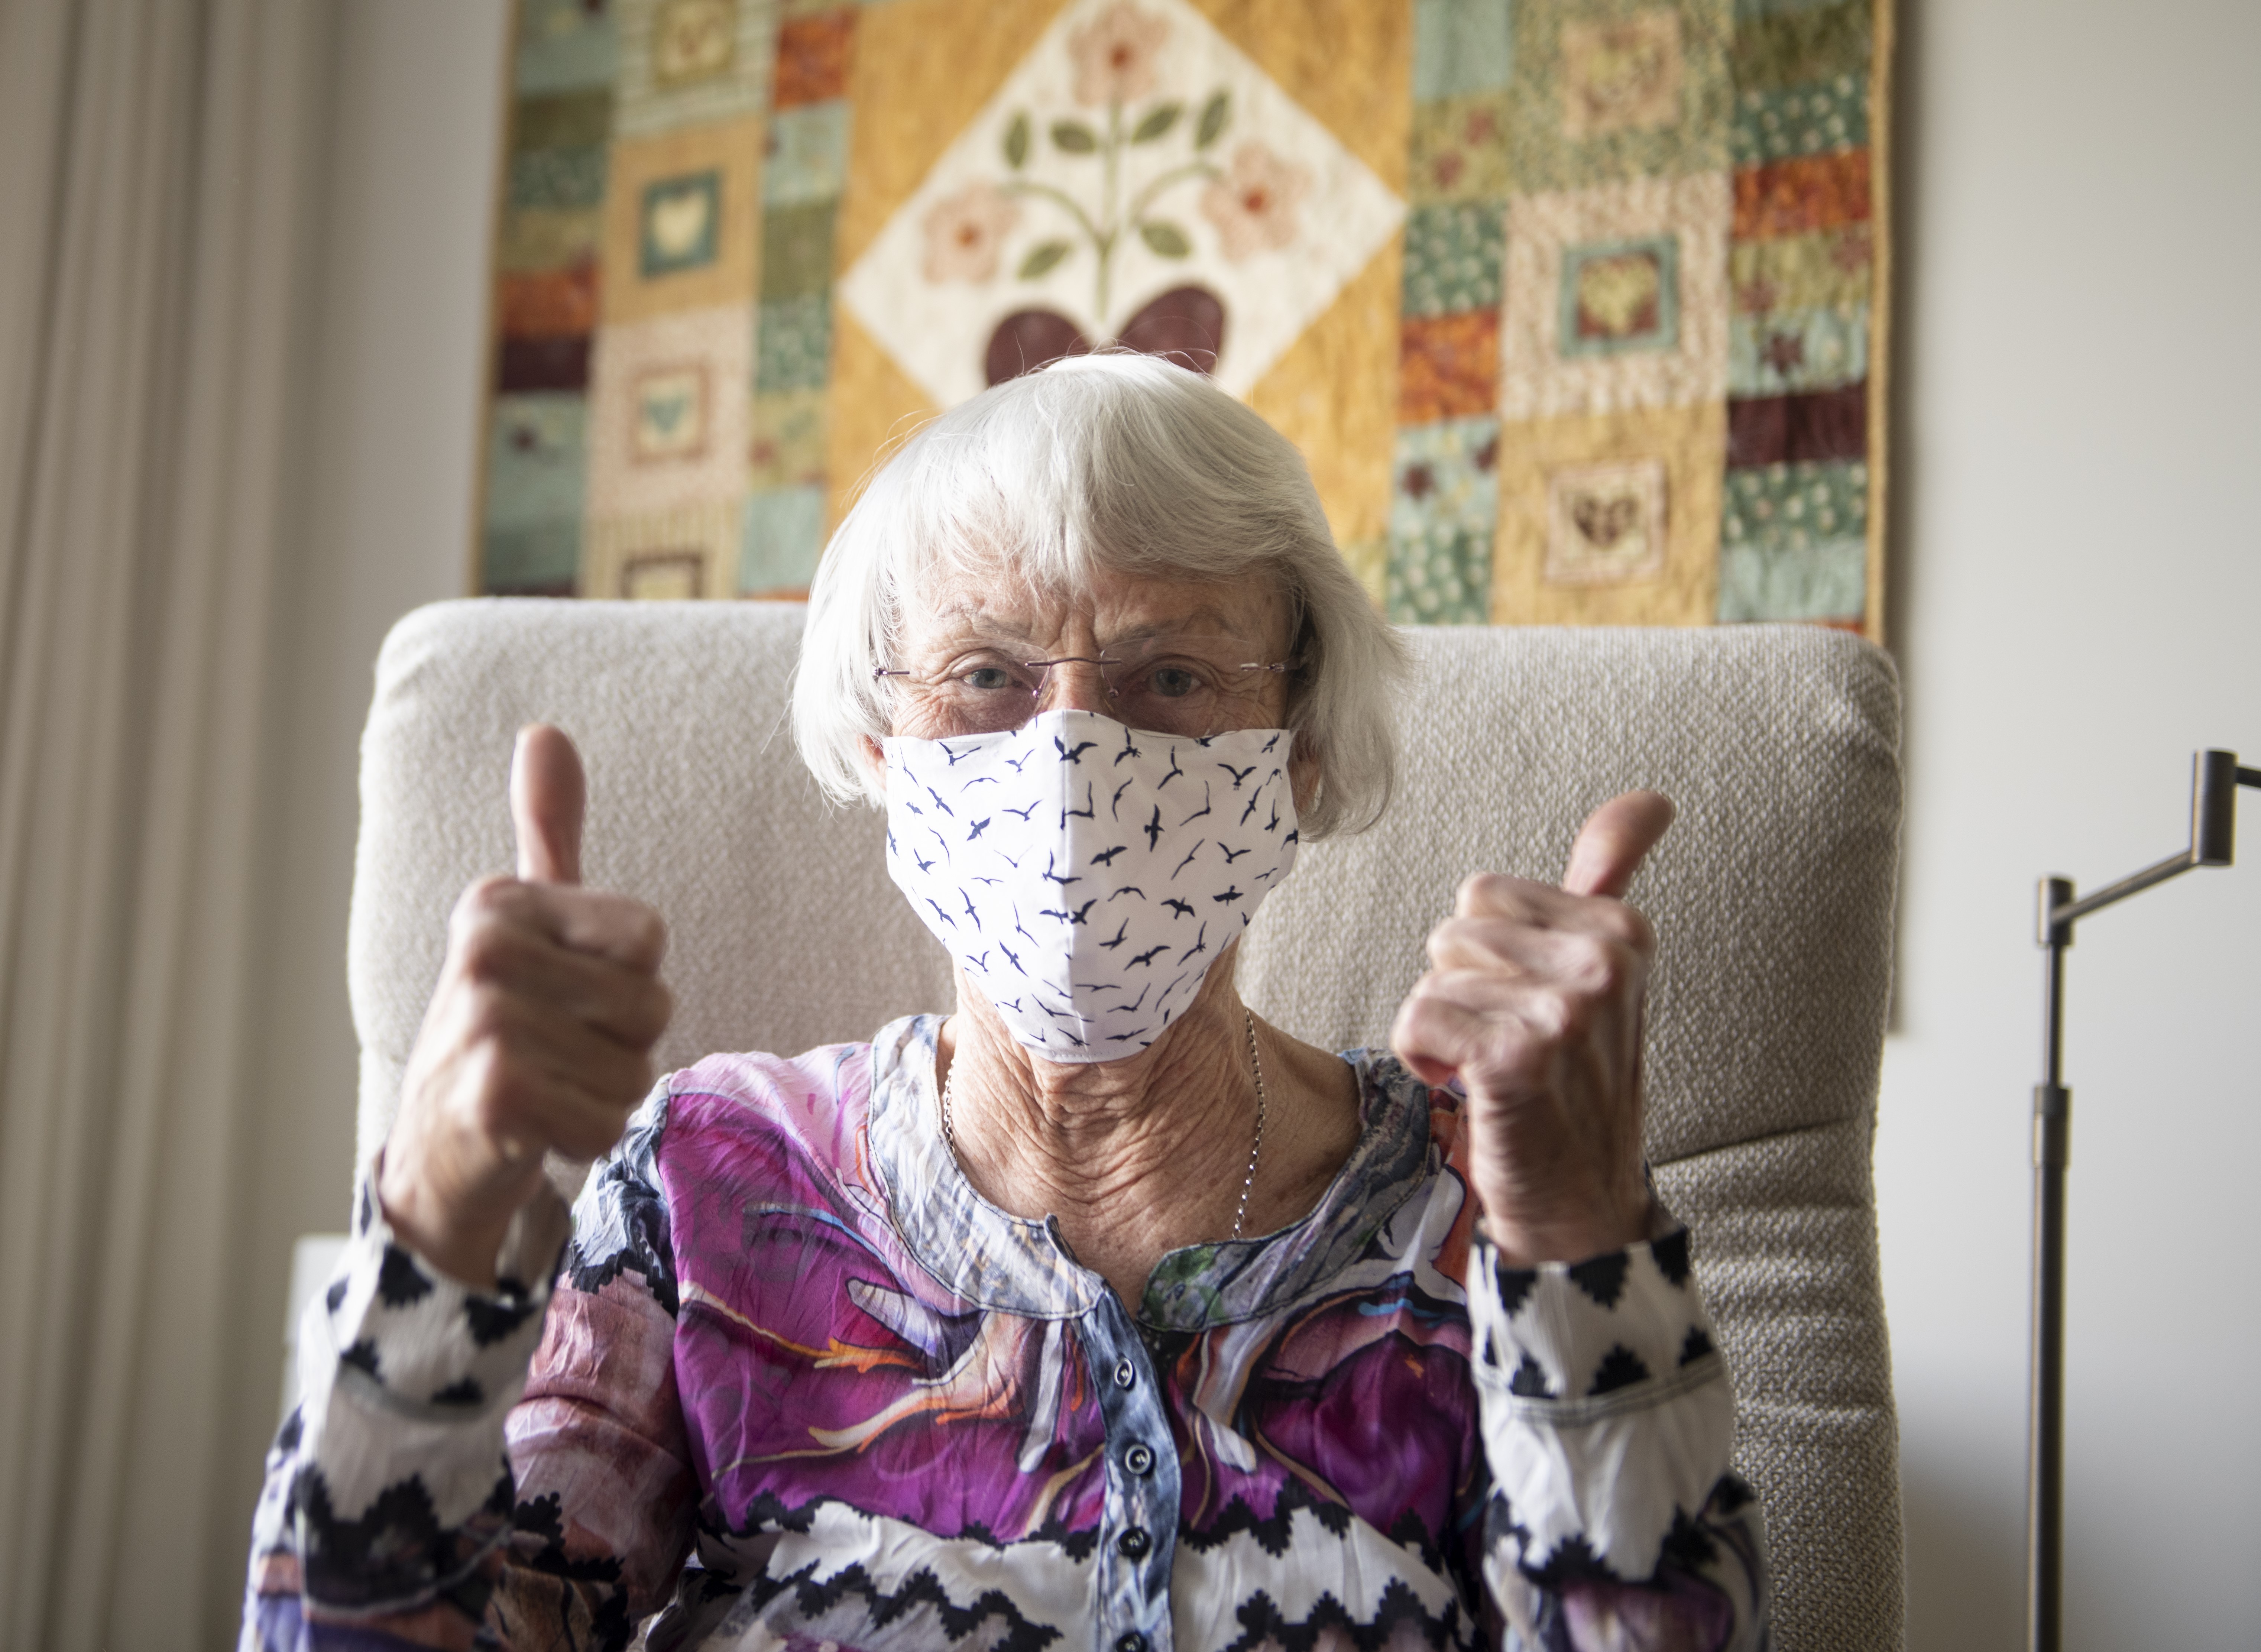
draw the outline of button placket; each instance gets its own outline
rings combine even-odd
[[[1107,1432],[1109,1468],[1099,1551],[1096,1647],[1105,1652],[1172,1652],[1170,1586],[1181,1494],[1178,1459],[1173,1445],[1160,1385],[1134,1324],[1113,1292],[1105,1293],[1086,1322],[1088,1354]]]

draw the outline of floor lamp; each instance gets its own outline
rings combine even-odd
[[[2034,1092],[2035,1216],[2029,1406],[2028,1548],[2028,1645],[2032,1652],[2058,1652],[2061,1642],[2064,1196],[2070,1134],[2070,1091],[2062,1082],[2064,958],[2078,920],[2198,866],[2229,866],[2233,857],[2236,786],[2261,787],[2261,770],[2238,767],[2234,752],[2209,749],[2194,754],[2190,848],[2078,900],[2071,879],[2048,876],[2039,882],[2038,941],[2046,951],[2044,1077]]]

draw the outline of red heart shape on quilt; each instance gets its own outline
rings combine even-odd
[[[1133,350],[1159,356],[1203,374],[1212,373],[1222,348],[1225,315],[1223,300],[1202,286],[1188,285],[1165,291],[1140,308],[1123,328],[1116,342]],[[999,322],[987,344],[985,366],[987,384],[994,385],[1062,357],[1089,353],[1094,347],[1070,320],[1054,311],[1038,308],[1016,312]]]

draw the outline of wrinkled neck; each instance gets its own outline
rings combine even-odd
[[[1257,1088],[1250,1060],[1249,1020],[1231,980],[1234,945],[1212,969],[1185,1015],[1147,1050],[1123,1060],[1067,1066],[1044,1060],[1021,1045],[978,990],[960,980],[958,1011],[944,1024],[938,1047],[938,1073],[949,1086],[958,1162],[979,1193],[1008,1213],[1034,1220],[1054,1215],[1082,1264],[1105,1275],[1133,1308],[1143,1293],[1145,1270],[1165,1249],[1230,1237],[1257,1128]],[[1267,1133],[1278,1124],[1278,1095],[1267,1095]]]

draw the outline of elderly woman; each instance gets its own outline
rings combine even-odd
[[[1080,358],[997,387],[929,426],[882,471],[833,540],[813,590],[793,707],[800,752],[830,792],[885,803],[889,873],[959,966],[957,1008],[799,1056],[718,1055],[650,1086],[649,1052],[668,1017],[657,916],[577,884],[581,770],[556,729],[522,736],[512,786],[521,874],[466,894],[387,1147],[362,1185],[353,1246],[301,1338],[305,1392],[276,1441],[255,1526],[246,1646],[599,1648],[748,1648],[1759,1647],[1767,1641],[1764,1544],[1753,1497],[1726,1469],[1733,1404],[1690,1272],[1687,1235],[1651,1198],[1640,1155],[1640,1016],[1654,938],[1620,896],[1670,814],[1641,793],[1604,806],[1579,838],[1563,887],[1487,875],[1468,881],[1383,1051],[1328,1054],[1256,1019],[1234,991],[1236,937],[1308,839],[1372,825],[1389,798],[1398,645],[1345,569],[1295,449],[1207,381],[1150,357]],[[602,1159],[570,1217],[542,1168],[550,1149]],[[857,945],[829,935],[747,937],[748,946]]]

